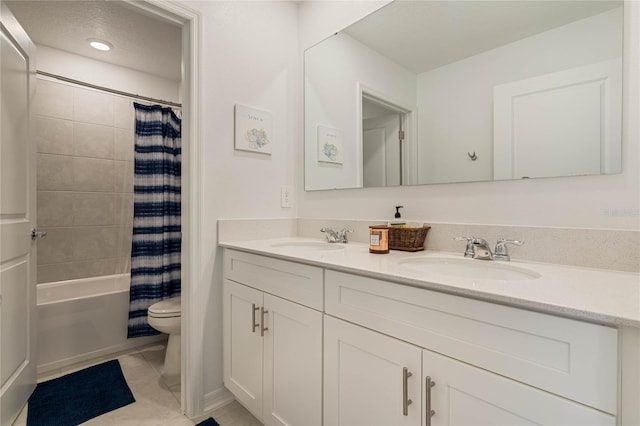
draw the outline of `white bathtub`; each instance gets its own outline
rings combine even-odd
[[[106,276],[41,284],[37,288],[38,326],[38,372],[44,372],[82,361],[130,349],[166,339],[166,335],[127,339],[127,329],[130,279],[128,274]]]

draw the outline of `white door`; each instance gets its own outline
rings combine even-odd
[[[363,183],[365,187],[388,186],[397,186],[401,184],[401,178],[402,168],[400,130],[401,118],[400,114],[389,114],[384,116],[363,120]]]
[[[617,418],[603,412],[512,380],[435,353],[424,349],[423,354],[423,384],[426,389],[426,378],[430,377],[435,384],[431,389],[430,401],[431,409],[435,412],[427,424],[433,426],[516,426],[535,425],[576,426],[603,425],[614,426]],[[425,405],[427,405],[428,392],[425,392]]]
[[[263,344],[261,334],[260,309],[263,305],[263,296],[262,292],[226,279],[223,286],[223,351],[224,384],[247,409],[258,418],[262,419],[262,376]]]
[[[324,425],[370,425],[387,426],[421,425],[421,349],[412,345],[325,315],[324,384]]]
[[[584,66],[501,85],[494,87],[494,179],[508,179],[528,177],[568,176],[621,172],[621,108],[622,102],[621,61],[617,59]]]
[[[4,3],[0,3],[1,40],[0,53],[1,106],[0,113],[0,301],[0,424],[7,425],[12,423],[26,403],[36,384],[35,336],[36,308],[35,243],[31,242],[30,233],[35,224],[35,148],[30,137],[30,102],[34,86],[34,47],[26,34],[15,20]]]
[[[265,316],[265,323],[268,329],[264,334],[264,410],[263,421],[267,426],[278,425],[320,425],[322,421],[322,313],[265,293],[264,305],[268,312]]]

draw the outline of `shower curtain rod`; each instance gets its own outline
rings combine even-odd
[[[174,107],[181,108],[183,104],[139,95],[100,86],[66,77],[43,71],[37,69],[36,74],[79,85],[115,94],[150,102],[154,102]]]

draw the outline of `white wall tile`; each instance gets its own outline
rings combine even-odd
[[[115,128],[114,159],[119,160],[133,161],[134,157],[134,131],[129,129],[125,129]]]
[[[113,126],[114,122],[114,96],[90,90],[78,88],[73,88],[73,95],[74,102],[73,113],[73,119],[77,121],[108,126]]]
[[[70,86],[45,80],[38,79],[36,89],[35,106],[34,110],[37,115],[66,119],[73,119],[73,88]]]
[[[82,260],[106,258],[115,256],[117,252],[117,227],[75,227],[72,232],[73,250],[72,252],[74,261]]]
[[[135,130],[135,113],[132,100],[125,98],[118,97],[114,97],[114,127],[121,128],[131,130]]]
[[[113,192],[114,172],[114,161],[110,160],[73,157],[73,163],[74,175],[73,190],[83,192]]]
[[[73,192],[61,191],[37,191],[37,223],[39,227],[59,227],[72,226],[74,213],[73,206],[73,200],[74,196]]]
[[[36,142],[37,152],[54,154],[73,155],[73,122],[68,120],[61,119],[43,116],[36,116],[35,121]]]
[[[37,190],[69,191],[74,189],[73,157],[45,154],[37,154]]]
[[[73,195],[73,225],[77,226],[100,225],[113,225],[115,221],[114,209],[115,205],[115,199],[114,194],[110,193],[80,192],[75,192]]]
[[[42,228],[42,230],[47,232],[47,237],[38,240],[37,245],[37,265],[67,262],[72,261],[73,257],[71,231],[72,228]]]
[[[74,148],[74,152],[75,156],[84,157],[110,159],[114,159],[114,131],[113,127],[78,122],[74,122],[73,126],[74,130],[73,134]]]

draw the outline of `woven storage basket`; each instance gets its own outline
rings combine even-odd
[[[419,251],[424,250],[424,244],[428,231],[431,227],[425,224],[421,227],[412,228],[408,227],[387,227],[389,230],[389,248],[394,250],[411,251]]]

